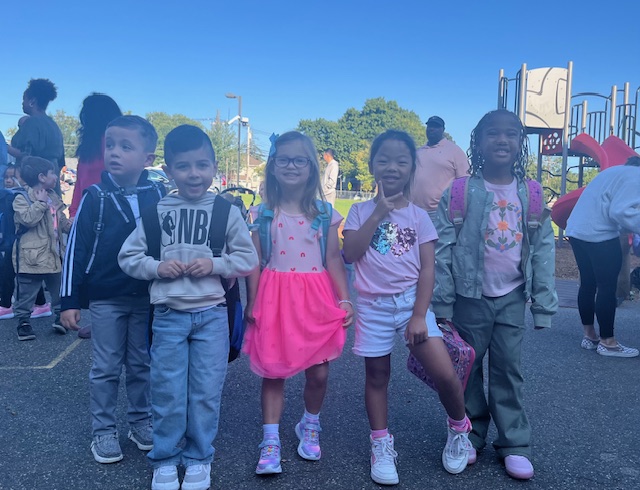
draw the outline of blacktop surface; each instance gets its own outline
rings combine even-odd
[[[415,489],[640,489],[640,358],[626,359],[606,358],[580,348],[581,328],[577,309],[564,307],[554,317],[552,329],[535,332],[528,313],[523,358],[526,409],[533,428],[535,477],[526,483],[509,479],[490,444],[479,456],[477,463],[455,477],[441,468],[440,455],[446,438],[445,414],[435,394],[406,370],[407,349],[398,341],[392,357],[392,380],[390,385],[389,428],[395,434],[400,483],[396,488]],[[126,398],[122,382],[117,415],[124,461],[106,466],[95,462],[89,449],[90,437],[88,374],[91,363],[91,340],[79,340],[74,332],[62,337],[51,330],[51,317],[32,321],[38,339],[28,342],[18,342],[13,320],[0,320],[0,490],[150,489],[151,471],[144,454],[126,439]],[[280,425],[283,445],[283,474],[260,478],[254,474],[261,434],[260,379],[250,371],[246,356],[230,364],[223,396],[222,412],[212,475],[212,489],[382,489],[369,478],[368,427],[363,401],[364,361],[350,352],[354,334],[351,328],[343,356],[331,365],[329,390],[322,413],[322,461],[306,462],[296,455],[297,440],[293,429],[303,410],[302,396],[303,376],[299,375],[286,382],[286,408]],[[626,302],[617,311],[616,337],[626,345],[640,347],[640,301]],[[496,432],[490,431],[489,442]]]

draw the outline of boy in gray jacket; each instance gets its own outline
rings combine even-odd
[[[121,269],[133,277],[152,281],[150,289],[151,303],[155,305],[151,354],[152,407],[154,424],[153,449],[148,455],[154,470],[151,488],[159,490],[180,489],[176,465],[183,464],[186,468],[182,490],[207,490],[210,485],[210,469],[214,451],[212,444],[217,432],[221,394],[225,377],[229,347],[229,332],[225,293],[219,277],[231,278],[248,275],[259,263],[247,227],[238,209],[232,205],[228,217],[225,244],[220,257],[214,257],[208,241],[215,196],[208,190],[217,171],[215,154],[208,136],[197,127],[182,124],[167,135],[164,146],[166,166],[178,189],[158,202],[157,215],[160,225],[160,261],[149,255],[152,241],[146,236],[144,224],[140,223],[123,245],[119,255]],[[184,437],[185,445],[179,444]]]

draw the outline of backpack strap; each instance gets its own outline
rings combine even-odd
[[[462,227],[462,225],[466,214],[467,202],[467,198],[466,198],[469,176],[466,176],[455,179],[452,183],[450,188],[448,209],[449,213],[449,218],[455,228],[455,233],[457,237]]]
[[[90,257],[84,274],[89,274],[93,263],[95,259],[100,236],[104,229],[104,223],[105,201],[108,193],[100,188],[97,184],[93,184],[86,189],[85,192],[91,194],[93,198],[98,201],[98,208],[93,225],[94,237],[94,241]]]
[[[543,191],[541,184],[537,180],[528,179],[526,180],[527,188],[528,207],[527,218],[527,226],[530,232],[531,232],[538,228],[544,218],[543,213],[545,208],[544,204]]]
[[[226,240],[226,232],[229,214],[232,204],[224,198],[216,194],[214,202],[209,231],[209,244],[214,257],[221,257]]]
[[[274,217],[274,212],[263,203],[258,206],[258,213],[257,222],[261,252],[261,262],[260,266],[262,271],[265,268],[269,261],[271,254],[272,247],[271,232],[271,227]]]
[[[326,269],[326,248],[332,214],[332,207],[330,203],[320,200],[316,200],[316,206],[319,212],[319,213],[313,221],[310,228],[317,232],[322,226],[322,233],[320,239],[320,246],[323,265]]]
[[[161,231],[157,208],[157,203],[153,203],[155,204],[144,207],[141,211],[141,220],[145,233],[147,244],[147,254],[156,260],[160,260],[160,253]]]

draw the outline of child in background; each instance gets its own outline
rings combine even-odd
[[[17,277],[17,293],[14,311],[17,322],[18,339],[22,341],[35,339],[35,335],[29,321],[36,296],[44,281],[51,295],[51,303],[56,316],[52,327],[57,333],[66,334],[66,329],[60,322],[60,276],[64,251],[62,234],[69,231],[71,224],[64,213],[65,205],[53,190],[58,182],[58,175],[52,162],[39,157],[24,157],[21,162],[21,177],[27,185],[28,198],[20,194],[16,195],[13,203],[15,227],[23,226],[27,230],[16,240],[13,250],[13,264]]]
[[[311,225],[322,210],[331,209],[324,201],[316,201],[316,196],[321,194],[317,151],[309,138],[297,132],[287,132],[276,139],[266,165],[266,200],[273,213],[269,239],[272,243],[272,251],[264,269],[253,273],[249,279],[246,317],[248,324],[243,351],[249,355],[251,369],[262,378],[263,439],[256,474],[281,473],[281,445],[279,435],[279,423],[283,409],[285,380],[305,370],[306,382],[304,391],[305,413],[294,429],[299,439],[298,454],[305,460],[318,460],[321,456],[319,437],[320,427],[319,416],[326,391],[330,362],[341,355],[346,336],[345,329],[352,321],[353,311],[348,295],[345,272],[338,246],[337,228],[343,218],[333,210],[326,242],[326,258],[321,255],[321,230],[314,231]],[[253,232],[253,241],[260,257],[267,252],[262,249],[259,229]],[[255,208],[252,217],[258,228],[263,217]]]
[[[229,348],[229,332],[225,293],[219,277],[231,278],[248,275],[259,263],[245,223],[237,207],[231,205],[227,223],[225,244],[220,257],[214,257],[206,238],[210,232],[215,195],[208,191],[217,172],[215,154],[208,136],[196,126],[182,125],[172,130],[165,139],[164,152],[167,169],[179,189],[158,202],[156,218],[161,222],[160,262],[150,255],[150,241],[142,222],[123,244],[119,257],[119,263],[124,271],[134,277],[152,281],[150,289],[151,301],[154,305],[153,338],[151,349],[151,378],[154,425],[153,449],[148,456],[154,467],[151,490],[207,490],[210,485],[210,474],[214,451],[212,444],[217,432],[222,390],[226,373]],[[181,462],[187,468],[181,487],[178,479],[177,466]]]
[[[450,187],[440,201],[436,224],[440,238],[436,250],[436,284],[432,304],[437,318],[451,318],[461,337],[475,349],[476,357],[465,392],[466,411],[473,425],[469,439],[473,445],[469,459],[470,465],[476,461],[477,452],[485,447],[490,420],[494,421],[499,435],[493,444],[499,457],[504,460],[507,473],[515,479],[530,479],[534,472],[531,462],[531,430],[523,405],[523,379],[521,369],[521,350],[524,333],[526,301],[530,299],[535,329],[548,328],[558,305],[555,289],[554,237],[548,214],[543,213],[536,227],[530,229],[527,222],[529,203],[528,185],[525,180],[528,152],[527,137],[521,121],[515,114],[505,110],[496,110],[485,115],[472,132],[470,147],[471,173],[466,186],[466,215],[458,234],[449,216]],[[484,393],[483,360],[489,350],[488,403]]]
[[[104,137],[107,124],[115,118],[122,116],[122,112],[115,101],[110,97],[104,94],[92,93],[84,99],[79,116],[80,125],[77,131],[78,135],[78,145],[76,156],[78,160],[77,171],[77,177],[69,210],[70,217],[74,218],[81,200],[83,191],[91,185],[99,183],[101,179],[101,175],[104,170]]]
[[[393,485],[399,482],[395,461],[394,439],[388,430],[388,385],[390,377],[390,358],[396,334],[403,337],[407,346],[437,385],[440,400],[448,414],[448,437],[442,456],[442,463],[448,472],[455,474],[465,470],[470,445],[467,436],[471,426],[465,414],[462,386],[454,370],[433,313],[428,309],[434,285],[434,249],[438,237],[427,212],[410,203],[407,198],[416,167],[416,149],[412,138],[404,132],[390,130],[378,136],[372,144],[368,169],[377,181],[378,193],[374,200],[353,204],[344,227],[344,255],[346,260],[354,263],[356,272],[355,287],[358,293],[357,306],[356,335],[353,352],[365,358],[365,402],[371,430],[371,478],[378,484]]]
[[[91,452],[98,463],[113,463],[123,459],[116,423],[116,409],[120,377],[124,366],[126,371],[128,437],[140,450],[147,451],[153,448],[149,378],[149,354],[147,348],[149,313],[148,281],[133,280],[120,269],[117,259],[118,253],[127,236],[134,230],[142,209],[157,203],[164,193],[164,188],[149,182],[145,168],[154,162],[157,134],[152,125],[140,116],[120,116],[108,124],[105,135],[105,170],[100,184],[87,189],[80,204],[69,239],[62,280],[62,323],[72,330],[79,330],[80,309],[88,306],[91,316],[93,362],[89,377],[92,435]]]
[[[11,249],[6,249],[0,259],[0,270],[2,274],[0,277],[0,320],[5,319],[11,319],[15,317],[12,305],[12,298],[15,288],[15,272],[13,267],[12,254]],[[47,317],[52,316],[51,304],[46,302],[43,286],[41,286],[38,291],[30,317],[32,319]],[[14,163],[7,166],[3,175],[3,188],[9,190],[15,190],[19,189],[23,190],[18,168]]]

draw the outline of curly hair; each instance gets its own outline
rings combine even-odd
[[[57,90],[55,85],[48,79],[31,79],[28,84],[27,88],[24,92],[28,99],[35,98],[39,108],[44,111],[50,102],[56,99],[57,95]]]
[[[497,117],[504,116],[510,117],[513,121],[514,125],[519,131],[519,137],[520,149],[516,160],[512,166],[512,174],[520,180],[524,180],[529,158],[529,151],[528,140],[524,126],[516,114],[508,110],[500,109],[489,112],[483,116],[475,128],[471,132],[470,146],[467,155],[471,163],[470,174],[475,177],[484,168],[485,160],[480,147],[484,131],[491,121]]]

